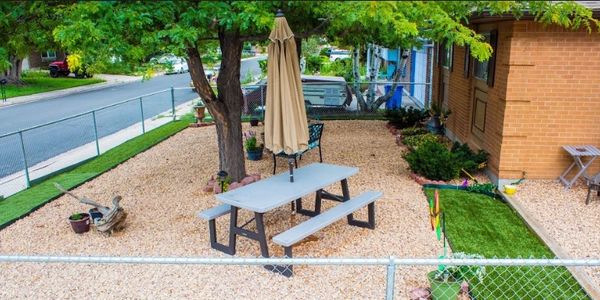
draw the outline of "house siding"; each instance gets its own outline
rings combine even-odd
[[[524,170],[529,178],[552,179],[558,177],[572,161],[571,157],[562,149],[561,145],[575,145],[590,144],[600,147],[600,34],[583,31],[574,32],[555,26],[547,26],[531,21],[514,22],[511,43],[510,59],[508,63],[509,73],[506,97],[506,109],[504,130],[506,138],[504,142],[500,170],[500,178],[518,178]],[[592,172],[600,171],[600,162],[596,162],[592,167]]]
[[[531,21],[505,21],[478,25],[478,32],[498,29],[498,45],[494,86],[487,90],[488,101],[484,135],[474,135],[472,129],[474,92],[477,85],[473,75],[472,60],[468,79],[463,74],[465,48],[454,46],[453,69],[449,76],[448,107],[453,111],[446,125],[450,136],[468,144],[475,149],[484,149],[490,153],[488,169],[492,176],[503,180],[520,178],[525,171],[528,178],[545,179],[555,179],[571,162],[571,158],[562,150],[561,145],[593,144],[600,148],[600,66],[600,33],[575,32],[554,26],[547,26]],[[440,67],[436,65],[433,76],[433,100],[438,99],[439,89]],[[600,160],[592,166],[592,172],[600,171]]]

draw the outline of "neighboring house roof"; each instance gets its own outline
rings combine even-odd
[[[600,11],[600,1],[574,1],[594,11]]]
[[[514,20],[514,16],[512,14],[508,13],[500,15],[490,15],[487,11],[482,13],[475,13],[470,19],[470,23],[473,24],[486,23],[490,22],[510,20]],[[600,1],[573,1],[592,10],[594,18],[599,19],[600,17]],[[526,13],[519,19],[524,20],[529,20],[533,19],[533,16]]]

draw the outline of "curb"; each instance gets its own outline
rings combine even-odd
[[[31,95],[24,96],[18,97],[8,98],[6,103],[0,103],[0,109],[14,106],[22,104],[51,99],[72,95],[82,93],[104,89],[119,86],[139,81],[137,80],[118,82],[108,83],[104,82],[85,86],[83,86],[87,88],[76,90],[72,90],[78,88],[78,87],[66,89],[47,92],[48,93],[55,93],[51,95],[39,95],[39,97],[32,97],[32,99],[15,102],[11,104],[11,99],[17,99],[22,97],[26,97],[35,96],[35,94]]]

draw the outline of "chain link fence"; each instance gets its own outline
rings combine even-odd
[[[29,187],[38,180],[94,157],[130,139],[175,119],[175,106],[185,101],[189,101],[190,88],[170,88],[119,102],[72,116],[6,134],[0,135],[0,196],[6,197]]]
[[[51,267],[43,267],[45,276],[68,278],[70,263],[87,264],[90,269],[92,264],[112,264],[116,266],[104,266],[101,272],[112,278],[119,276],[117,270],[128,265],[142,266],[157,265],[162,267],[143,271],[149,273],[156,272],[175,276],[175,281],[181,281],[194,286],[187,286],[175,282],[171,283],[182,289],[194,289],[198,281],[208,288],[207,293],[214,292],[221,297],[244,296],[254,298],[270,293],[285,295],[290,298],[302,298],[437,299],[592,299],[598,297],[597,282],[591,285],[587,273],[597,277],[600,269],[600,260],[596,259],[444,259],[410,258],[250,258],[156,257],[54,256],[32,256],[0,255],[0,263],[5,263],[5,270],[9,271],[7,264],[22,263],[59,263],[63,266],[50,273]],[[272,265],[285,266],[293,265],[294,274],[289,278],[268,270]],[[174,266],[186,267],[182,271],[186,276],[181,277]],[[290,269],[283,267],[278,271],[283,272]],[[193,282],[186,282],[189,277],[194,278]],[[572,274],[579,274],[577,280]],[[143,276],[139,281],[144,282]]]
[[[163,90],[129,99],[94,110],[6,134],[0,136],[0,196],[6,197],[31,186],[37,179],[44,178],[63,169],[99,155],[109,149],[168,121],[174,119],[175,105],[180,103],[184,95],[192,93],[192,87],[182,87]],[[385,109],[411,106],[419,108],[425,107],[429,96],[429,84],[409,82],[364,82],[347,84],[343,79],[336,81],[330,78],[330,81],[316,80],[303,82],[303,89],[307,114],[309,118],[317,120],[338,119],[383,118]],[[265,83],[243,86],[244,101],[242,111],[243,120],[264,119],[264,114],[267,88]],[[396,85],[396,89],[388,101],[377,101]],[[356,90],[361,91],[358,96]]]

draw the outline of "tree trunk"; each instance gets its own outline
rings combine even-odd
[[[222,59],[217,80],[217,96],[213,91],[206,77],[198,50],[194,46],[187,49],[191,77],[198,93],[204,102],[215,122],[218,140],[219,158],[219,169],[227,172],[233,181],[241,181],[245,176],[245,159],[243,147],[241,119],[243,100],[243,95],[241,90],[240,75],[241,56],[243,45],[238,32],[228,32],[220,30],[219,37]]]
[[[361,79],[360,72],[360,45],[356,45],[354,49],[352,58],[353,62],[353,66],[354,86],[353,85],[355,95],[357,102],[357,109],[360,111],[367,111],[367,105],[363,95],[360,89],[361,84],[360,83]]]
[[[17,57],[18,56],[13,56],[11,55],[9,59],[11,66],[6,72],[5,70],[5,76],[9,83],[16,84],[23,84],[22,80],[21,82],[22,66],[23,60]]]

